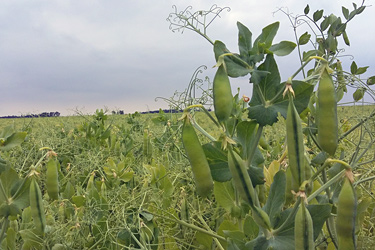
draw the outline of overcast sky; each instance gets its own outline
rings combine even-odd
[[[208,35],[214,40],[222,40],[230,50],[237,52],[237,32],[236,21],[240,21],[252,31],[254,37],[258,36],[263,27],[276,21],[281,21],[279,32],[274,41],[293,40],[293,30],[286,16],[280,12],[273,14],[279,7],[287,7],[289,11],[295,14],[302,14],[305,6],[309,2],[311,10],[324,9],[326,14],[334,13],[341,15],[341,5],[345,6],[352,10],[352,2],[361,3],[357,0],[316,0],[312,1],[294,0],[264,0],[260,1],[238,0],[228,1],[168,0],[17,0],[0,0],[0,116],[57,111],[64,115],[73,114],[75,109],[92,114],[96,109],[106,107],[112,110],[123,110],[127,113],[165,108],[167,104],[162,101],[155,102],[156,96],[171,97],[176,90],[182,91],[186,88],[195,69],[201,65],[207,65],[208,69],[202,75],[212,77],[215,71],[212,67],[215,63],[211,44],[195,33],[187,30],[182,34],[170,32],[166,19],[173,10],[172,5],[176,5],[179,11],[191,5],[194,11],[203,9],[208,10],[214,2],[221,7],[230,6],[231,12],[224,11],[209,28]],[[374,6],[368,8],[348,25],[347,31],[351,42],[351,47],[346,47],[346,53],[354,56],[358,66],[370,66],[368,76],[375,75],[375,56],[374,41],[375,11]],[[296,62],[297,54],[293,53],[289,58],[277,58],[284,81],[298,68]],[[242,93],[250,95],[251,87],[246,78],[233,80],[233,87],[242,87]],[[349,70],[351,60],[347,57],[343,69]],[[302,35],[308,27],[304,25],[298,32]],[[367,0],[366,5],[374,5],[374,0]]]

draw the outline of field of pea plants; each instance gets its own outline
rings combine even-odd
[[[225,9],[214,5],[210,10],[193,12],[191,7],[170,14],[171,30],[191,29],[213,45],[217,71],[212,81],[199,79],[200,67],[193,75],[192,80],[185,90],[165,99],[171,106],[170,112],[161,111],[148,114],[118,114],[99,109],[93,114],[78,114],[68,117],[28,117],[0,120],[0,249],[209,249],[230,250],[257,249],[372,249],[375,242],[375,200],[374,193],[375,131],[375,76],[363,77],[371,70],[352,61],[348,66],[340,61],[341,43],[350,44],[345,27],[367,8],[363,1],[360,6],[342,7],[342,17],[319,10],[311,11],[308,4],[301,15],[292,16],[285,12],[296,29],[296,41],[273,41],[279,27],[278,22],[267,25],[254,40],[251,32],[244,24],[237,22],[239,52],[229,52],[224,42],[210,39],[205,32],[209,24]],[[300,68],[282,83],[276,57],[289,55],[296,47],[300,55]],[[253,89],[251,98],[232,92],[231,79],[248,76]],[[311,24],[305,31],[297,31],[302,20]],[[350,100],[348,105],[340,105],[344,100]]]

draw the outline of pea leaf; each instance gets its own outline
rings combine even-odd
[[[272,45],[269,49],[269,51],[273,52],[275,55],[280,56],[285,56],[289,54],[293,51],[296,46],[296,44],[292,42],[288,41],[281,41],[280,43]]]
[[[375,76],[372,76],[367,79],[367,84],[370,85],[374,85],[375,83]]]
[[[221,143],[219,142],[212,142],[214,143],[209,143],[205,144],[202,146],[204,150],[206,157],[210,167],[212,177],[214,181],[221,182],[225,182],[231,180],[232,176],[229,169],[228,165],[228,161],[227,152],[223,151],[221,148]]]
[[[226,65],[228,76],[235,78],[237,77],[244,76],[252,72],[252,68],[244,61],[242,60],[238,54],[234,54],[231,56],[225,56],[224,60]],[[219,41],[215,41],[214,46],[214,52],[216,61],[218,61],[220,55],[224,54],[225,53],[230,53],[230,52],[226,47],[226,46],[223,42]]]
[[[254,42],[253,48],[252,50],[252,54],[261,54],[265,52],[265,50],[270,48],[272,44],[272,42],[279,28],[279,22],[276,22],[269,25],[262,29],[262,32],[257,38]]]
[[[309,13],[310,9],[309,5],[307,3],[307,5],[304,10],[304,14],[307,15]]]
[[[331,216],[331,212],[332,208],[330,204],[314,204],[310,205],[307,205],[307,209],[308,209],[312,218],[313,222],[314,240],[318,237],[323,226],[326,220]]]
[[[356,72],[356,75],[359,75],[364,73],[368,70],[366,69],[370,66],[365,66],[367,67],[359,67]]]
[[[299,45],[303,45],[307,44],[310,40],[311,36],[308,32],[306,32],[300,36],[298,42]]]
[[[349,10],[343,6],[342,7],[342,12],[346,20],[350,19],[349,18]]]
[[[318,11],[314,12],[313,16],[313,20],[316,22],[321,19],[321,18],[323,15],[323,10],[316,10]]]
[[[322,22],[321,21],[320,27],[322,31],[325,31],[328,27],[330,23],[330,19],[327,17],[326,16]]]
[[[17,211],[16,213],[20,213],[25,207],[29,206],[29,193],[30,179],[20,179],[17,172],[12,168],[10,168],[0,174],[0,181],[4,189],[4,192],[0,192],[0,205],[5,204],[10,205],[9,210],[10,214],[15,215],[14,212]],[[9,214],[3,214],[3,216],[8,216]],[[12,203],[7,204],[7,201]]]
[[[285,201],[286,180],[286,176],[285,171],[281,170],[279,171],[278,171],[274,177],[274,180],[271,186],[269,193],[268,198],[264,207],[265,212],[269,215],[270,220],[273,227],[275,226],[284,205]]]
[[[239,22],[237,22],[238,32],[238,42],[239,50],[241,58],[242,58],[249,63],[249,51],[251,51],[252,47],[252,34],[248,28],[241,23]]]
[[[285,83],[280,83],[281,80],[277,65],[274,59],[273,55],[267,55],[265,62],[258,67],[258,70],[271,72],[260,79],[253,80],[253,95],[249,104],[250,104],[248,117],[257,121],[261,126],[271,125],[277,121],[278,113],[285,117],[287,112],[288,100],[283,98],[282,93],[285,87]],[[313,88],[312,84],[300,81],[293,81],[292,86],[296,96],[295,100],[296,110],[300,113],[307,107]]]
[[[243,159],[248,160],[248,155],[249,151],[252,147],[255,142],[255,136],[257,129],[257,123],[254,121],[241,121],[237,126],[237,138],[240,143],[242,147],[242,157]]]
[[[355,102],[356,102],[362,99],[364,95],[365,91],[365,89],[363,88],[358,88],[353,94],[353,98]]]
[[[219,205],[225,209],[230,213],[231,209],[235,203],[235,198],[234,189],[232,183],[233,182],[216,182],[215,180],[214,185],[214,189],[215,199]]]
[[[319,50],[312,50],[304,52],[303,53],[303,61],[307,61],[311,56],[314,56],[320,54]]]
[[[358,67],[356,63],[355,62],[354,60],[351,65],[351,66],[350,70],[351,68],[351,72],[354,76],[356,74]]]

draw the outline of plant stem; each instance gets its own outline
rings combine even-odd
[[[192,119],[193,121],[192,125],[199,131],[204,135],[210,140],[212,141],[216,141],[217,140],[206,131],[196,122],[195,118]]]
[[[198,218],[207,230],[208,231],[213,233],[209,226],[208,226],[206,222],[202,217],[201,215],[198,215]],[[217,247],[221,250],[225,250],[217,238],[214,237],[214,240],[217,245]]]
[[[175,216],[171,215],[174,218],[170,218],[162,215],[149,212],[148,212],[158,217],[175,222],[181,225],[192,229],[208,235],[218,239],[221,240],[225,241],[227,240],[223,237],[213,232],[211,232],[197,226],[175,218]]]
[[[338,141],[340,141],[348,135],[355,130],[364,123],[368,120],[374,116],[375,116],[375,112],[374,112],[371,114],[363,120],[361,121],[350,129],[339,138]]]
[[[284,229],[290,222],[294,217],[298,209],[299,205],[301,201],[300,197],[295,204],[292,211],[289,214],[287,218],[280,227],[279,227],[271,232],[273,234],[271,235],[276,235]]]
[[[309,202],[315,198],[318,195],[322,192],[327,188],[333,184],[338,180],[344,175],[346,170],[342,170],[342,171],[338,173],[338,174],[328,181],[323,185],[307,198],[308,203]]]

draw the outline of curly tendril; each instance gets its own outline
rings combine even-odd
[[[174,10],[174,12],[170,13],[166,20],[170,22],[169,29],[173,32],[179,32],[183,33],[185,29],[188,29],[196,32],[208,40],[213,45],[213,41],[207,36],[207,29],[214,20],[218,17],[220,17],[220,13],[225,10],[230,11],[230,7],[218,7],[216,4],[211,6],[210,10],[200,10],[192,13],[192,6],[188,6],[182,11],[178,11],[176,6],[174,4],[172,7]]]
[[[182,92],[175,91],[172,97],[168,98],[163,97],[159,97],[155,98],[155,102],[161,99],[169,104],[172,109],[183,110],[187,107],[191,105],[200,104],[204,105],[208,109],[210,109],[212,105],[212,84],[207,76],[202,79],[199,75],[203,73],[208,67],[204,65],[200,65],[193,73],[189,83],[188,87]]]

